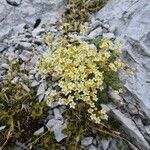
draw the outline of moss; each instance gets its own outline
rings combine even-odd
[[[12,81],[17,74],[21,78],[20,70],[19,69],[20,67],[18,63],[15,64],[10,64],[9,72],[8,73],[3,79],[1,82],[0,87],[0,126],[2,126],[6,125],[6,128],[0,132],[0,141],[0,145],[1,145],[6,141],[7,141],[6,145],[8,145],[16,142],[17,141],[22,142],[26,142],[30,139],[32,138],[34,132],[38,129],[43,125],[44,118],[46,117],[47,108],[48,108],[44,102],[38,102],[38,100],[34,91],[30,86],[29,81],[25,80],[22,77],[22,82],[25,82],[28,87],[29,87],[30,91],[25,91],[21,83],[13,83]]]

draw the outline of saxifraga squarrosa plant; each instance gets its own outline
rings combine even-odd
[[[44,54],[43,55],[40,60],[38,66],[39,71],[42,76],[50,79],[54,81],[52,86],[53,88],[50,92],[48,97],[47,104],[51,107],[52,102],[56,100],[62,105],[66,105],[71,109],[79,110],[77,106],[84,103],[84,111],[87,112],[87,119],[91,120],[97,124],[101,124],[105,119],[106,121],[108,117],[105,112],[101,107],[101,103],[105,102],[105,98],[103,101],[103,97],[107,97],[107,93],[110,86],[117,92],[120,92],[121,88],[119,82],[118,73],[119,69],[122,69],[124,65],[118,57],[120,50],[120,46],[117,41],[114,45],[109,39],[104,38],[100,40],[98,48],[97,47],[86,42],[75,43],[73,42],[67,42],[66,38],[61,38],[54,41],[52,45],[49,42],[50,47],[49,51]]]

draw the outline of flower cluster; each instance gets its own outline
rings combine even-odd
[[[106,39],[102,39],[98,48],[91,44],[85,42],[81,42],[77,44],[67,43],[63,44],[63,39],[55,41],[52,48],[41,57],[38,67],[41,74],[50,77],[55,80],[55,84],[53,88],[49,94],[48,101],[47,100],[48,105],[51,105],[53,101],[58,100],[61,105],[67,105],[71,108],[76,108],[76,104],[80,103],[81,101],[87,104],[89,109],[86,111],[90,114],[90,118],[95,122],[100,124],[101,120],[107,119],[107,116],[103,109],[102,111],[95,106],[98,100],[97,92],[105,89],[107,82],[105,78],[110,78],[106,75],[110,72],[115,73],[123,66],[122,62],[118,58],[118,48],[110,40]]]

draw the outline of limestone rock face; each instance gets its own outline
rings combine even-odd
[[[126,81],[125,84],[126,93],[124,96],[127,102],[129,99],[131,103],[138,103],[138,104],[142,109],[148,118],[150,118],[150,5],[149,0],[110,0],[106,6],[101,10],[92,18],[93,22],[96,20],[104,20],[108,22],[111,27],[108,29],[112,32],[114,32],[115,36],[120,37],[122,42],[123,42],[123,46],[122,51],[123,51],[122,58],[125,63],[129,66],[134,69],[134,75],[132,76],[121,76],[122,82]],[[129,98],[130,95],[130,100]]]
[[[19,25],[24,23],[26,25],[33,26],[33,28],[39,25],[40,23],[48,25],[56,23],[56,22],[60,16],[60,15],[64,9],[63,10],[64,3],[65,5],[64,0],[40,0],[1,0],[0,3],[0,38],[1,38],[8,33],[12,32],[12,30],[16,30],[14,32],[21,30]]]
[[[94,15],[91,19],[91,24],[95,24],[95,22],[102,22],[109,25],[108,29],[110,33],[114,33],[115,37],[120,39],[123,45],[122,48],[122,54],[121,58],[125,64],[134,70],[132,75],[125,75],[124,73],[120,73],[120,78],[124,86],[125,93],[124,91],[123,97],[127,104],[126,111],[131,115],[130,117],[135,123],[146,140],[150,143],[150,137],[148,137],[146,131],[145,132],[146,127],[150,125],[150,1],[148,0],[110,0],[105,7]],[[146,148],[144,148],[145,144],[142,144],[144,149],[150,149],[150,146],[146,146]],[[135,136],[134,138],[138,141],[134,141],[135,144],[140,142]],[[130,112],[135,108],[133,113]],[[136,114],[135,112],[136,109]]]

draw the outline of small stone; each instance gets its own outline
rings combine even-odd
[[[43,38],[39,37],[36,37],[36,40],[35,38],[34,43],[38,45],[42,45],[43,42]]]
[[[59,142],[65,138],[68,137],[62,133],[63,132],[61,131],[67,127],[67,125],[65,122],[64,124],[62,120],[50,119],[52,120],[49,120],[47,124],[46,123],[46,127],[49,128],[47,129],[54,132],[55,138],[57,141],[58,142]]]
[[[138,114],[138,110],[134,105],[130,104],[128,104],[128,106],[130,113],[135,115]]]
[[[95,138],[93,141],[94,146],[95,145],[97,144],[97,140]],[[92,132],[96,134],[96,132],[93,132],[92,130]]]
[[[115,35],[112,33],[103,33],[103,37],[110,39],[115,39]]]
[[[37,70],[36,72],[36,69],[32,69],[34,70],[30,70],[29,73],[30,74],[36,74]]]
[[[1,126],[0,129],[0,131],[6,128],[6,126]]]
[[[34,131],[34,135],[39,135],[43,133],[44,133],[44,127],[41,128],[35,132]]]
[[[42,94],[38,96],[38,99],[40,103],[44,98],[45,94]]]
[[[30,49],[32,45],[31,43],[25,42],[19,42],[17,46],[17,49],[21,49],[19,48],[24,49]]]
[[[45,29],[38,27],[39,28],[35,28],[32,32],[32,36],[35,37],[39,35],[40,35],[40,34],[45,32]]]
[[[111,149],[116,150],[117,148],[117,144],[116,140],[111,140],[109,145],[108,145],[110,150],[113,150]],[[103,149],[106,150],[108,149]]]
[[[91,150],[97,150],[97,146],[96,148],[93,144],[87,147],[89,148],[86,149]]]
[[[40,80],[40,74],[38,73],[35,74],[35,79],[38,80]]]
[[[63,114],[65,110],[63,107],[60,107],[59,110],[61,114]]]
[[[0,67],[5,69],[9,69],[9,65],[5,63],[3,63],[3,65],[2,63]]]
[[[34,65],[37,63],[39,57],[36,55],[34,55],[30,61],[31,64]]]
[[[109,24],[103,24],[103,26],[105,29],[109,29],[110,28]]]
[[[27,62],[30,58],[25,56],[21,54],[18,56],[25,62]]]
[[[32,80],[34,79],[34,76],[33,75],[29,75],[29,79]]]
[[[102,140],[100,141],[101,145],[102,149],[103,147],[103,150],[107,150],[109,146],[110,140]]]
[[[37,96],[41,95],[41,94],[45,93],[45,86],[43,82],[39,85],[37,92]]]
[[[87,137],[81,140],[81,145],[86,146],[88,146],[92,144],[93,138],[94,137]]]
[[[47,118],[47,120],[50,120],[55,118],[54,115],[48,115]]]
[[[50,109],[48,112],[49,115],[52,115],[53,114],[53,110]]]
[[[145,150],[149,149],[149,145],[148,143],[143,136],[139,130],[134,122],[128,117],[127,117],[122,113],[118,110],[117,109],[113,109],[111,113],[115,119],[116,119],[121,123],[122,127],[122,128],[126,133],[129,136],[133,139],[133,144],[142,149],[147,149]],[[136,139],[138,140],[135,140]]]
[[[55,108],[54,111],[54,115],[57,120],[59,120],[63,118],[58,108]]]
[[[88,39],[93,39],[97,37],[97,36],[101,36],[102,34],[102,29],[103,28],[99,27],[97,28],[91,32],[88,36]]]
[[[52,102],[51,107],[52,108],[54,108],[60,105],[59,102],[55,101],[56,102]]]
[[[35,80],[33,80],[31,84],[31,87],[35,87],[39,85],[40,83]]]
[[[98,27],[102,25],[102,22],[101,22],[97,20],[93,22],[90,28],[92,29],[90,30],[93,30]]]
[[[25,64],[23,62],[20,66],[20,70],[23,71],[21,70],[25,70]]]

